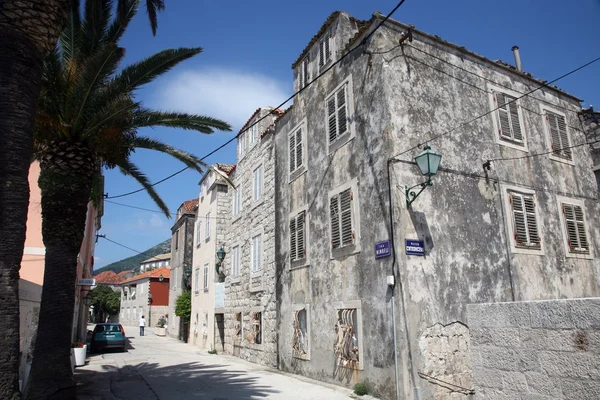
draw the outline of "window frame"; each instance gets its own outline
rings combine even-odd
[[[546,246],[544,235],[545,231],[543,221],[540,217],[540,206],[539,199],[534,190],[533,190],[511,185],[501,185],[501,192],[503,197],[507,238],[510,243],[510,249],[512,253],[535,255],[544,255]],[[510,194],[513,193],[533,197],[534,201],[536,223],[537,227],[537,232],[540,239],[540,248],[519,246],[516,244],[515,237],[515,225],[513,208],[510,199]]]
[[[331,30],[327,30],[318,41],[317,49],[317,53],[319,72],[320,73],[328,67],[333,58],[333,37],[331,34]]]
[[[240,279],[241,266],[240,262],[241,258],[241,246],[237,243],[232,244],[231,261],[231,281],[239,281]]]
[[[355,138],[354,115],[355,110],[354,107],[353,86],[352,75],[349,75],[339,84],[332,90],[328,92],[323,104],[324,108],[324,116],[326,129],[328,153],[331,154],[350,141]],[[339,130],[338,124],[339,122],[337,117],[339,109],[337,102],[337,93],[345,86],[346,125],[347,129],[345,133],[341,135],[337,132],[336,137],[333,141],[330,140],[329,109],[328,105],[330,99],[335,98],[336,105],[335,109],[336,117],[336,131]]]
[[[194,282],[194,291],[195,295],[198,295],[199,293],[199,279],[200,267],[196,267],[194,273],[195,271]]]
[[[241,196],[242,184],[240,184],[234,189],[232,197],[232,212],[233,222],[241,217]]]
[[[333,259],[358,253],[361,251],[360,216],[360,196],[358,180],[354,179],[328,192],[327,202],[329,223],[328,227],[329,233],[328,235],[330,259]],[[354,236],[353,243],[334,249],[332,246],[332,218],[330,206],[332,197],[336,196],[348,189],[350,189],[352,194],[351,205],[351,218],[352,228]]]
[[[202,227],[201,222],[202,222],[200,217],[198,217],[196,223],[196,247],[200,247],[201,243],[201,231]]]
[[[529,132],[526,125],[521,105],[521,94],[517,92],[506,88],[488,84],[488,86],[490,110],[495,110],[489,114],[492,118],[494,139],[497,144],[525,152],[529,152],[528,145],[528,134]],[[502,93],[518,100],[515,101],[517,108],[517,114],[520,125],[522,137],[523,137],[522,142],[515,139],[512,140],[504,138],[500,135],[500,128],[498,120],[499,114],[498,106],[496,102],[495,93],[497,92]]]
[[[294,210],[288,214],[288,233],[287,237],[288,245],[288,256],[289,268],[292,269],[307,267],[310,265],[309,256],[309,224],[310,220],[307,206],[304,206]],[[304,257],[300,258],[292,259],[292,247],[291,239],[292,241],[291,222],[293,218],[297,221],[298,216],[303,213],[304,215],[304,222],[303,226],[304,230]]]
[[[251,236],[250,241],[251,245],[250,258],[250,266],[251,276],[257,276],[262,275],[263,271],[264,246],[263,245],[263,231],[259,232],[254,232],[255,234]],[[257,250],[255,247],[255,238],[260,238],[259,245],[260,243],[260,248],[258,249],[259,257],[259,261],[258,265],[255,265],[255,257],[256,259],[255,253]]]
[[[209,269],[209,263],[205,263],[203,269],[203,288],[204,292],[208,292],[209,288],[209,276],[210,272]]]
[[[298,89],[300,90],[307,86],[310,81],[310,54],[307,54],[302,60],[299,65],[298,74]]]
[[[310,320],[311,322],[310,304],[292,304],[292,311],[294,314],[303,310],[305,310],[306,314],[306,327],[307,349],[307,355],[296,355],[292,348],[292,357],[296,359],[310,361],[311,357],[311,343],[312,345],[311,336],[311,325]],[[292,321],[292,330],[293,326],[294,321]],[[293,338],[293,331],[292,336]]]
[[[307,118],[305,117],[301,122],[288,132],[287,140],[288,150],[287,148],[288,162],[288,174],[290,183],[296,179],[305,172],[307,171],[307,130]],[[297,157],[298,151],[297,136],[298,130],[301,130],[301,150],[302,160],[300,165],[298,165]],[[292,170],[292,157],[291,144],[292,136],[294,139],[294,153],[295,161],[294,170]]]
[[[560,222],[562,233],[563,243],[563,247],[565,251],[565,255],[567,258],[590,259],[594,258],[593,244],[591,239],[590,239],[589,224],[586,211],[585,202],[579,199],[575,199],[558,195],[556,196],[557,202]],[[589,248],[587,253],[583,252],[572,251],[569,245],[569,236],[566,224],[566,217],[563,211],[563,204],[566,204],[580,207],[583,215],[583,220],[584,230]]]
[[[263,202],[264,196],[264,170],[262,161],[256,165],[252,170],[252,202],[255,206]],[[257,199],[256,194],[257,194],[256,173],[258,169],[260,172],[260,195]]]
[[[205,216],[205,241],[207,242],[210,240],[211,236],[211,223],[210,225],[211,212],[208,212]]]
[[[571,157],[570,159],[555,155],[553,147],[552,134],[550,130],[547,114],[550,113],[563,118],[565,122],[565,126],[567,143],[567,147],[571,147],[572,143],[571,132],[569,128],[568,119],[565,113],[545,104],[540,104],[544,131],[547,142],[547,149],[552,153],[548,153],[551,160],[574,166],[575,164],[573,148],[570,148]]]

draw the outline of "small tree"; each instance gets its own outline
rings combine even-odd
[[[191,291],[184,291],[181,295],[179,295],[176,301],[175,315],[181,318],[185,323],[189,323],[191,316]]]
[[[106,316],[114,315],[119,313],[120,305],[120,295],[109,287],[105,286],[98,286],[90,292],[92,299],[92,304],[94,307],[94,315],[97,322],[104,322]]]

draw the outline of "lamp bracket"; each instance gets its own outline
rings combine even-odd
[[[410,206],[423,191],[428,186],[432,186],[432,184],[431,177],[427,177],[429,178],[424,182],[418,184],[408,188],[407,187],[405,191],[406,201],[407,208],[411,207]],[[422,188],[417,192],[416,192],[412,190],[418,187]]]

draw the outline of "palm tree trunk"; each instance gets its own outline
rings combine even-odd
[[[38,0],[25,2],[17,0],[1,0],[0,5],[0,214],[0,399],[18,398],[19,340],[19,327],[20,323],[18,286],[20,262],[23,254],[29,196],[28,173],[32,151],[33,124],[40,87],[43,58],[55,45],[67,11],[69,0]]]
[[[84,235],[87,211],[96,163],[88,155],[80,156],[81,148],[74,147],[60,144],[50,151],[42,151],[41,169],[39,183],[42,195],[42,231],[44,243],[46,247],[45,270],[37,338],[34,349],[32,369],[26,395],[27,399],[75,399],[75,383],[72,375],[70,361],[70,349],[72,341],[73,316],[78,255]],[[72,160],[79,160],[79,166],[73,167]],[[58,156],[64,156],[61,161]]]

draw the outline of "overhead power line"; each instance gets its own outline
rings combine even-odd
[[[303,87],[298,90],[269,113],[260,118],[240,132],[235,136],[207,154],[200,159],[202,161],[231,143],[237,139],[241,135],[276,111],[282,107],[319,79],[352,53],[358,48],[365,44],[368,39],[381,27],[406,0],[401,0],[380,22],[373,30],[366,35],[361,42],[343,55]],[[188,167],[184,167],[178,171],[150,185],[150,186],[154,186],[167,180],[172,178],[188,169]],[[108,199],[113,199],[128,196],[146,190],[143,188],[119,195],[105,197]]]
[[[127,246],[121,244],[106,237],[107,236],[101,235],[103,236],[98,236],[110,242],[119,246],[127,249],[131,251],[135,252],[139,254],[143,253],[139,251],[138,251]]]
[[[144,208],[131,205],[127,204],[120,203],[109,200],[103,200],[107,203],[129,208],[145,211],[155,213],[161,214],[165,215],[163,211]],[[226,217],[224,217],[210,216],[209,219],[222,219]],[[176,214],[176,212],[170,211],[171,214]],[[198,217],[204,219],[207,217],[205,216]]]
[[[600,56],[566,73],[551,81],[545,83],[505,103],[505,105],[512,103],[537,91],[552,84],[600,60]],[[423,141],[425,143],[429,143],[457,130],[474,122],[498,110],[501,107],[499,106],[460,124],[441,133],[433,136]],[[399,153],[392,157],[392,159],[403,155],[422,146],[420,143]]]

